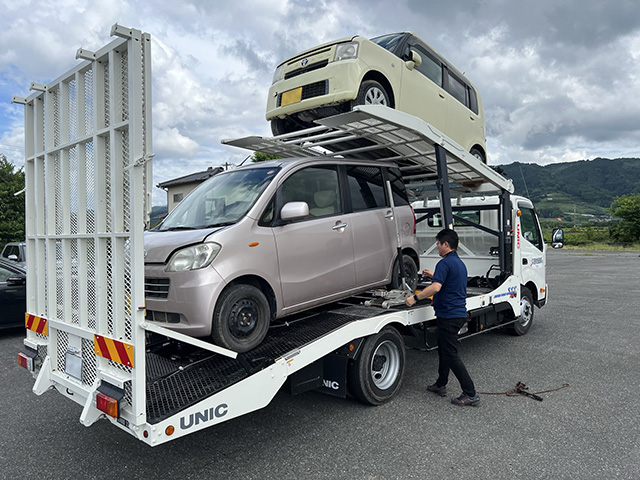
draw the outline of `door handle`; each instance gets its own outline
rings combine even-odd
[[[443,99],[445,99],[445,96],[443,94],[439,92],[439,97]]]
[[[393,213],[392,211],[388,211],[385,215],[384,218],[391,219],[393,219]]]
[[[522,260],[522,264],[524,265],[528,265],[528,259],[524,258]]]
[[[344,230],[348,225],[344,223],[337,222],[332,228],[332,230],[338,231],[340,230]]]

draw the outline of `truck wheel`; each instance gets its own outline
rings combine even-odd
[[[216,306],[213,319],[212,336],[214,343],[218,345],[240,353],[250,350],[256,347],[265,339],[270,323],[270,310],[267,298],[259,289],[252,285],[240,284],[231,286],[222,292]]]
[[[366,338],[359,356],[349,367],[349,384],[351,392],[359,401],[372,405],[380,405],[391,399],[399,389],[403,378],[405,359],[405,348],[403,338],[394,327],[385,327],[379,333]]]
[[[355,105],[382,105],[391,106],[389,95],[381,84],[373,80],[366,80],[361,85],[355,101]]]
[[[403,255],[402,257],[404,264],[405,279],[412,292],[416,288],[418,280],[418,272],[417,267],[413,259],[408,255]],[[397,260],[394,264],[392,280],[388,287],[391,289],[402,289],[402,273],[400,270],[400,264]]]
[[[523,286],[521,289],[521,302],[520,300],[521,313],[520,317],[516,321],[516,322],[510,325],[510,330],[513,335],[521,336],[526,334],[530,330],[534,315],[534,310],[533,297],[529,289]]]

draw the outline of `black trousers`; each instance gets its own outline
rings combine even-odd
[[[439,376],[436,382],[436,386],[445,386],[448,382],[449,374],[451,370],[458,380],[462,389],[463,393],[472,396],[476,393],[474,384],[469,374],[458,353],[457,345],[458,343],[458,332],[466,322],[467,318],[455,318],[451,319],[437,318],[437,333],[438,345],[439,365],[438,370]]]

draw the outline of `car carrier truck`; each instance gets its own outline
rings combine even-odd
[[[282,387],[295,394],[317,389],[341,397],[351,396],[373,406],[392,400],[402,383],[407,345],[426,350],[436,348],[434,311],[427,300],[409,309],[403,299],[414,292],[377,290],[283,319],[271,327],[265,341],[249,352],[237,353],[145,320],[144,233],[150,207],[151,167],[150,35],[115,24],[111,34],[118,37],[99,51],[77,51],[82,63],[48,84],[32,84],[33,94],[12,100],[25,105],[27,288],[26,337],[17,361],[35,376],[34,392],[39,395],[53,390],[79,404],[80,422],[86,427],[103,418],[149,445],[158,445],[265,407]],[[454,227],[462,239],[459,251],[470,272],[467,305],[470,320],[460,333],[461,339],[504,326],[519,335],[527,333],[533,319],[534,307],[547,303],[545,246],[532,202],[513,195],[513,184],[421,119],[381,106],[362,106],[353,111],[317,121],[317,127],[274,138],[251,137],[231,140],[222,143],[286,157],[319,156],[395,161],[414,196],[422,266],[432,268],[437,259],[433,254],[433,233],[444,226]]]

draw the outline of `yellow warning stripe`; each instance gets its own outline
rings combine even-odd
[[[99,335],[94,335],[94,354],[129,367],[134,367],[133,358],[134,349],[132,345],[123,342]]]

